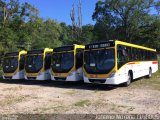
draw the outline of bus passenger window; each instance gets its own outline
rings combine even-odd
[[[129,62],[133,60],[132,54],[133,56],[132,52],[132,48],[131,47],[127,47],[127,56],[128,54],[127,58],[128,60],[127,61]]]
[[[120,47],[120,49],[118,51],[118,69],[128,61],[126,59],[127,55],[126,50],[124,48]]]

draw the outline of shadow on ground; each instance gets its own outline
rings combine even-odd
[[[81,82],[73,82],[57,81],[50,81],[52,80],[44,81],[40,81],[24,80],[5,80],[1,79],[0,82],[1,83],[12,84],[27,85],[33,85],[37,86],[52,87],[62,88],[73,89],[77,89],[92,90],[103,90],[101,91],[105,90],[103,91],[109,90],[107,91],[115,89],[118,87],[123,87],[121,86],[115,86],[114,84],[114,86],[99,84],[88,84]]]

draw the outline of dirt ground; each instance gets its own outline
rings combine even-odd
[[[88,113],[86,114],[93,113],[98,114],[105,113],[109,114],[110,113],[117,113],[122,114],[120,113],[149,114],[155,114],[160,113],[160,76],[154,75],[152,79],[146,79],[142,78],[132,83],[129,87],[115,86],[100,85],[94,84],[90,84],[67,82],[62,82],[56,81],[58,82],[46,81],[30,81],[8,80],[0,80],[0,114],[12,114],[23,113],[27,114],[48,113]]]

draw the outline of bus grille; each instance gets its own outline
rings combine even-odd
[[[90,82],[95,83],[105,83],[106,81],[106,79],[89,79]]]
[[[5,79],[12,79],[12,77],[10,76],[4,76]]]
[[[57,80],[66,80],[66,77],[54,77],[56,81]]]
[[[37,78],[35,77],[27,77],[28,80],[35,80]]]

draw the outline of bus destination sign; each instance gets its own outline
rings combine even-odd
[[[103,48],[110,47],[114,47],[114,42],[102,42],[104,43],[100,43],[90,44],[86,45],[85,49],[92,49]]]
[[[14,52],[10,53],[6,53],[5,56],[5,57],[14,56],[18,56],[19,54],[19,52]]]
[[[27,52],[27,54],[42,54],[44,51],[44,49],[40,49],[38,50],[32,50]]]
[[[56,52],[69,51],[74,50],[74,45],[69,45],[71,46],[66,46],[54,48],[54,52]]]

